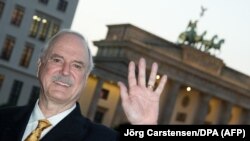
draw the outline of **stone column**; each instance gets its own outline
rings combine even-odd
[[[241,124],[250,125],[250,109],[243,109],[241,117]]]
[[[174,110],[175,102],[176,104],[176,99],[179,93],[180,89],[181,83],[177,81],[172,81],[172,84],[169,91],[168,91],[165,102],[166,103],[164,107],[163,113],[162,116],[163,114],[161,121],[162,124],[169,124]]]
[[[198,105],[196,106],[198,106],[195,117],[194,118],[194,124],[204,124],[205,119],[208,111],[209,106],[209,102],[210,102],[212,96],[208,94],[202,94],[201,92],[201,97]]]
[[[104,82],[105,81],[99,78],[99,81],[97,83],[93,96],[91,100],[91,102],[88,110],[87,117],[92,120],[94,119],[95,114],[98,103],[100,97],[100,93],[102,88],[102,86]]]
[[[116,111],[115,111],[111,125],[112,127],[116,127],[120,125],[119,124],[121,123],[121,116],[123,115],[123,111],[121,103],[121,99],[120,97],[116,107]]]
[[[232,107],[232,104],[227,102],[228,101],[222,101],[221,107],[220,108],[220,112],[218,118],[217,124],[228,124],[229,119],[230,119]]]

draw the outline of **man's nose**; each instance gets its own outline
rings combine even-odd
[[[64,63],[62,67],[62,71],[61,69],[63,75],[69,75],[70,73],[70,64],[66,63]]]

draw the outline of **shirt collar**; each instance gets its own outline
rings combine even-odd
[[[49,118],[48,119],[52,125],[53,126],[60,122],[61,120],[69,114],[70,114],[70,112],[74,110],[76,106],[76,104],[73,105],[75,106],[73,106],[69,109],[55,115]],[[36,122],[41,119],[45,119],[45,117],[42,112],[38,104],[39,99],[38,101],[37,99],[37,101],[30,117],[29,122],[29,123]]]

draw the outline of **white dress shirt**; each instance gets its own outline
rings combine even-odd
[[[38,105],[38,99],[33,110],[30,117],[24,133],[22,139],[22,141],[24,141],[25,138],[36,128],[38,124],[38,120],[43,119],[45,119],[45,117],[41,111]],[[55,126],[64,118],[72,111],[73,111],[76,106],[76,103],[74,106],[67,110],[62,112],[47,119],[52,125],[49,127],[43,130],[43,132],[41,134],[40,139],[46,134]]]

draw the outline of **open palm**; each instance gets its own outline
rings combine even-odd
[[[162,92],[167,81],[167,76],[163,75],[157,87],[158,88],[154,88],[158,68],[158,64],[153,62],[152,66],[150,76],[148,81],[146,85],[146,62],[144,58],[140,58],[138,66],[139,72],[138,77],[136,80],[135,69],[135,64],[132,60],[129,64],[128,79],[128,88],[121,82],[117,82],[120,87],[120,92],[122,100],[122,105],[126,115],[128,119],[131,124],[157,124],[158,117],[159,111],[159,106],[160,96]]]

